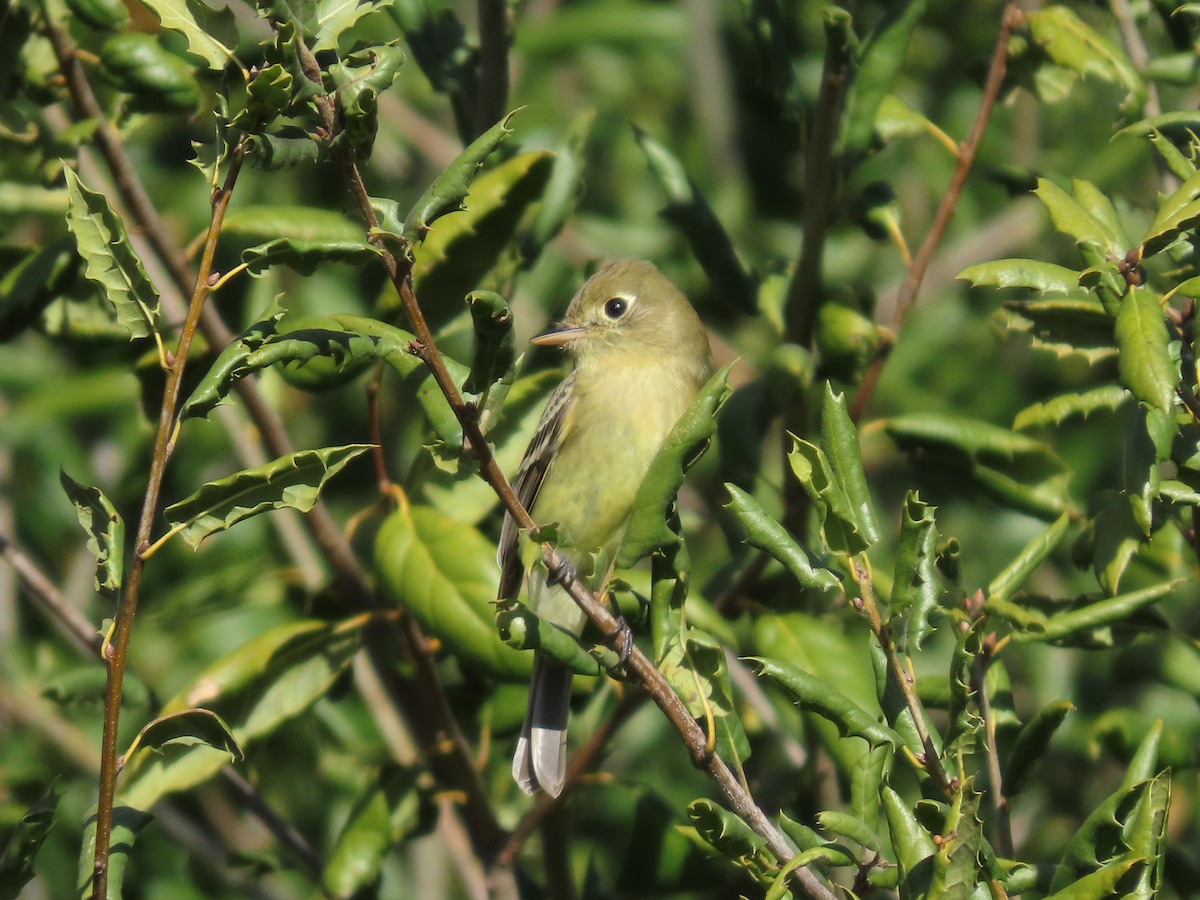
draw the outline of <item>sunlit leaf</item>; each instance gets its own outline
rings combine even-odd
[[[242,260],[251,275],[261,275],[267,268],[277,265],[286,265],[303,275],[312,275],[321,263],[333,262],[362,264],[378,258],[380,250],[363,240],[308,240],[280,237],[263,244],[248,248],[242,252]]]
[[[1168,411],[1172,408],[1178,376],[1178,368],[1172,363],[1168,346],[1170,339],[1156,295],[1147,290],[1134,288],[1122,302],[1115,324],[1115,335],[1120,351],[1118,370],[1122,383],[1139,400],[1162,411]]]
[[[325,483],[351,460],[367,450],[372,445],[352,444],[343,446],[298,451],[256,468],[244,470],[204,485],[199,491],[166,509],[164,514],[173,529],[181,533],[185,541],[195,549],[208,535],[224,530],[245,519],[273,509],[290,508],[305,512],[314,506]]]
[[[935,508],[921,501],[917,492],[911,490],[906,497],[901,522],[901,530],[896,552],[895,570],[890,609],[893,616],[893,633],[900,653],[907,654],[919,650],[922,642],[932,630],[930,616],[937,607],[940,591],[935,571],[938,534],[934,518]]]
[[[1002,259],[970,266],[960,271],[955,277],[969,282],[976,287],[986,286],[1001,289],[1024,288],[1043,294],[1057,294],[1068,295],[1078,291],[1080,273],[1057,264],[1037,260],[1016,258],[1012,259]]]
[[[237,40],[237,29],[232,9],[227,8],[213,9],[200,0],[145,0],[145,4],[158,18],[164,28],[181,33],[186,38],[189,52],[203,60],[212,70],[223,70],[234,58]]]
[[[1112,384],[1105,384],[1082,392],[1063,394],[1042,402],[1033,404],[1020,411],[1014,418],[1013,426],[1016,431],[1051,425],[1058,425],[1075,416],[1086,418],[1096,411],[1115,411],[1128,400],[1129,395],[1123,386]]]

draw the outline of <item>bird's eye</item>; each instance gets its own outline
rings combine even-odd
[[[614,320],[621,318],[627,311],[629,307],[629,303],[626,299],[619,297],[615,297],[608,300],[604,307],[605,315]]]

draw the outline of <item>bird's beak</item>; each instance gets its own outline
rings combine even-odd
[[[587,334],[587,329],[580,326],[571,326],[564,323],[560,323],[550,330],[532,338],[531,343],[540,346],[562,346],[570,343]]]

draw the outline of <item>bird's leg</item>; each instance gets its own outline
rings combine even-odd
[[[632,652],[634,641],[631,627],[623,615],[617,615],[616,620],[616,626],[604,637],[610,645],[620,636],[621,644],[619,650],[618,666],[624,665],[628,660]]]
[[[554,586],[560,584],[568,585],[578,581],[578,571],[575,565],[568,559],[562,558],[558,567],[554,570],[548,571],[546,582],[547,586]]]

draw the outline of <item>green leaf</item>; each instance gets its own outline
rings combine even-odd
[[[707,275],[714,291],[730,305],[752,314],[755,309],[756,286],[752,275],[740,261],[730,237],[696,184],[688,175],[682,163],[666,148],[635,126],[635,137],[646,158],[652,175],[667,196],[667,204],[660,212],[661,216],[680,230],[688,243],[693,255]]]
[[[244,250],[241,257],[251,275],[260,276],[267,268],[277,265],[286,265],[305,276],[311,276],[322,262],[361,264],[378,259],[380,252],[377,248],[362,240],[320,240],[312,241],[281,237]]]
[[[271,171],[293,168],[298,166],[317,162],[322,146],[307,132],[295,126],[284,126],[270,133],[262,133],[251,135],[247,140],[250,164],[256,168]]]
[[[1024,288],[1043,294],[1057,294],[1068,295],[1078,292],[1080,272],[1056,264],[1029,259],[1012,258],[998,260],[970,266],[960,271],[955,277],[969,282],[976,287],[994,287],[998,289]]]
[[[378,121],[378,96],[392,84],[404,59],[403,51],[393,43],[370,46],[346,55],[342,60],[330,66],[327,72],[328,85],[337,97],[342,126],[335,139],[335,143],[348,143],[361,160],[369,158],[376,136]]]
[[[1047,896],[1045,900],[1105,900],[1116,895],[1127,896],[1119,888],[1131,871],[1144,865],[1145,861],[1131,852],[1116,859],[1111,860],[1087,875]]]
[[[161,709],[163,717],[192,707],[200,701],[226,721],[239,746],[246,748],[309,708],[316,700],[325,695],[361,647],[361,630],[370,620],[364,615],[339,624],[308,620],[284,624],[252,638],[205,669]],[[185,790],[206,781],[229,763],[229,752],[199,744],[170,754],[137,754],[124,769],[118,795],[124,803],[148,807],[169,793]]]
[[[411,244],[418,244],[425,240],[432,224],[443,216],[463,209],[471,185],[484,161],[513,131],[508,125],[516,111],[508,114],[476,139],[446,168],[442,171],[422,195],[406,216],[401,236]]]
[[[781,524],[767,514],[761,506],[752,496],[728,481],[725,485],[731,498],[726,507],[732,511],[746,532],[748,544],[765,552],[783,564],[804,588],[812,588],[827,591],[837,588],[840,582],[833,572],[823,567],[816,567],[810,562],[808,553],[797,543]]]
[[[1115,324],[1115,335],[1120,351],[1118,370],[1121,382],[1139,400],[1154,408],[1167,412],[1171,410],[1179,377],[1178,370],[1172,363],[1169,348],[1170,339],[1157,296],[1146,289],[1134,287],[1122,302]]]
[[[26,810],[12,828],[9,838],[0,855],[0,898],[8,899],[20,897],[22,888],[35,876],[34,861],[46,837],[54,823],[58,804],[62,794],[56,784],[52,784],[40,798]]]
[[[428,507],[405,503],[385,520],[375,539],[375,564],[383,590],[396,603],[409,611],[427,633],[442,640],[464,666],[503,680],[527,679],[532,671],[532,654],[518,652],[501,640],[495,627],[495,599],[498,576],[494,545],[475,530]]]
[[[1087,417],[1095,411],[1115,411],[1127,401],[1129,394],[1121,385],[1105,384],[1082,392],[1062,394],[1047,401],[1033,404],[1020,411],[1014,418],[1013,429],[1024,430],[1042,426],[1057,425],[1074,416]]]
[[[247,105],[233,117],[229,126],[249,131],[258,131],[277,117],[290,109],[297,96],[295,77],[279,63],[260,69],[247,84]]]
[[[1118,236],[1103,222],[1090,212],[1073,197],[1056,184],[1044,178],[1039,178],[1035,193],[1049,212],[1053,223],[1057,230],[1071,237],[1079,244],[1092,246],[1103,254],[1123,257],[1124,251],[1120,249]]]
[[[235,382],[249,372],[245,367],[245,359],[276,333],[278,324],[287,311],[273,302],[260,318],[249,326],[221,352],[205,376],[197,385],[188,399],[181,407],[181,420],[199,416],[207,416],[233,387]]]
[[[712,375],[668,435],[648,471],[636,495],[616,564],[621,568],[627,568],[654,551],[676,543],[680,538],[667,524],[686,472],[705,452],[716,430],[716,414],[731,393],[727,383],[731,362]]]
[[[984,842],[982,823],[978,815],[980,794],[974,790],[972,777],[960,781],[946,813],[942,831],[943,839],[934,857],[929,896],[957,900],[969,900],[976,895],[976,885],[988,881],[980,870],[979,858]]]
[[[1128,92],[1121,105],[1128,113],[1140,110],[1146,98],[1146,87],[1136,70],[1122,51],[1091,28],[1072,10],[1065,6],[1053,5],[1027,13],[1025,21],[1033,40],[1055,64],[1086,76],[1090,75],[1120,86]]]
[[[88,535],[88,549],[96,556],[96,568],[95,581],[96,590],[109,599],[115,601],[119,595],[124,573],[125,534],[123,521],[113,505],[99,488],[83,486],[60,469],[60,481],[65,492],[75,507],[79,523]]]
[[[706,799],[697,799],[688,804],[688,815],[701,838],[727,858],[743,864],[770,852],[766,847],[766,839],[756,833],[737,815]]]
[[[901,897],[924,897],[932,874],[932,859],[937,849],[928,831],[923,827],[903,800],[891,787],[884,786],[881,793],[883,807],[889,830],[892,850],[900,872]]]
[[[899,629],[893,619],[893,632],[899,651],[905,655],[920,649],[921,643],[933,631],[929,619],[938,606],[939,589],[936,573],[936,548],[939,537],[934,518],[935,508],[921,501],[916,491],[910,491],[906,496],[896,554],[895,570],[890,608],[892,616],[899,619]]]
[[[312,47],[314,53],[326,50],[337,50],[340,38],[363,18],[389,6],[392,0],[318,0],[315,13],[316,25],[315,41]]]
[[[537,650],[567,666],[574,673],[587,676],[597,676],[605,674],[607,667],[603,657],[607,649],[595,646],[585,647],[575,636],[552,624],[519,602],[510,600],[495,615],[497,632],[504,643],[513,649],[522,651]],[[520,679],[528,677],[521,674]]]
[[[1163,250],[1172,243],[1182,234],[1193,229],[1200,220],[1200,173],[1192,175],[1170,195],[1160,201],[1157,214],[1142,236],[1140,242],[1143,249],[1143,257],[1151,256]]]
[[[325,483],[351,460],[373,446],[364,443],[293,452],[256,468],[244,470],[204,485],[196,493],[166,509],[164,514],[174,531],[182,533],[183,539],[195,549],[210,534],[222,531],[247,518],[272,509],[291,508],[304,512],[313,508]]]
[[[879,537],[862,463],[857,427],[847,413],[845,394],[834,394],[831,384],[827,382],[822,405],[822,447],[831,465],[838,484],[849,502],[857,529],[869,545],[875,543]]]
[[[19,251],[19,256],[2,260],[6,270],[0,277],[0,342],[7,341],[34,323],[46,308],[66,292],[77,276],[80,260],[73,240],[66,235],[35,249]],[[56,214],[64,212],[67,204],[66,191],[61,191],[64,210],[54,210]]]
[[[786,689],[801,706],[816,713],[834,724],[843,737],[861,737],[873,746],[888,744],[899,746],[902,742],[900,736],[831,685],[795,666],[762,657],[750,657],[758,665],[760,674],[768,675]]]
[[[186,38],[189,52],[203,60],[211,70],[222,70],[232,61],[237,62],[234,55],[237,39],[237,28],[232,10],[226,7],[216,11],[199,0],[145,0],[145,4],[158,18],[164,28],[180,33]]]
[[[856,816],[843,812],[831,810],[826,810],[817,814],[817,821],[821,829],[832,833],[836,835],[848,838],[868,850],[877,851],[881,849],[881,842],[874,829]]]
[[[1062,641],[1083,632],[1121,623],[1138,610],[1167,596],[1178,586],[1178,582],[1166,582],[1128,593],[1090,603],[1081,607],[1047,617],[1043,631],[1037,632],[1017,632],[1012,635],[1013,641]]]
[[[155,817],[151,814],[127,805],[115,805],[112,812],[107,878],[107,900],[122,900],[124,873],[137,836]],[[94,865],[97,823],[95,808],[90,811],[85,824],[78,868],[76,897],[93,897]]]
[[[157,332],[159,319],[158,294],[147,275],[139,258],[130,245],[124,226],[103,195],[89,190],[68,166],[63,170],[70,204],[67,214],[68,229],[74,234],[79,252],[86,264],[85,276],[98,286],[102,294],[115,309],[119,320],[134,339],[147,337]]]
[[[512,318],[507,303],[503,297],[491,291],[473,291],[465,297],[471,313],[475,342],[470,374],[462,387],[467,393],[482,393],[503,377],[513,364],[515,356]]]
[[[168,746],[189,746],[204,745],[229,754],[235,762],[244,759],[244,754],[230,728],[220,716],[211,710],[200,708],[190,708],[157,716],[142,728],[121,758],[126,763],[139,748],[159,751]]]
[[[257,241],[266,242],[281,237],[300,242],[314,242],[337,243],[360,239],[363,233],[362,224],[336,211],[314,206],[280,204],[276,205],[236,205],[228,210],[222,225],[222,234],[244,236]]]
[[[1068,506],[1067,484],[1071,475],[1065,464],[1042,443],[1030,437],[996,426],[963,417],[931,413],[895,417],[881,422],[882,427],[916,463],[936,467],[939,477],[944,478],[948,471],[956,471],[972,480],[1002,503],[1044,518],[1057,518]]]
[[[1021,729],[1004,764],[1003,775],[1004,794],[1009,797],[1016,796],[1025,786],[1028,775],[1035,763],[1044,756],[1052,737],[1069,713],[1075,709],[1075,705],[1068,700],[1058,700],[1044,706]]]
[[[419,767],[403,768],[389,764],[383,768],[357,799],[329,855],[321,880],[324,891],[330,897],[351,897],[374,884],[389,853],[404,842],[427,830],[436,812],[432,799],[418,784],[422,771]]]
[[[1059,547],[1069,531],[1071,524],[1070,517],[1064,513],[1052,525],[1032,539],[1012,561],[988,584],[985,593],[989,601],[994,599],[1009,600],[1021,586],[1051,554]]]
[[[1028,330],[1035,348],[1050,351],[1062,357],[1080,356],[1092,366],[1116,356],[1113,318],[1102,304],[1090,298],[1071,297],[1066,299],[1009,301],[1003,305],[1011,316],[1008,327],[1014,330]]]
[[[847,92],[838,141],[843,151],[852,154],[865,153],[874,134],[877,114],[886,94],[895,88],[896,78],[905,59],[911,36],[927,6],[925,0],[907,0],[889,7],[881,20],[864,42],[858,53],[858,64]]]

